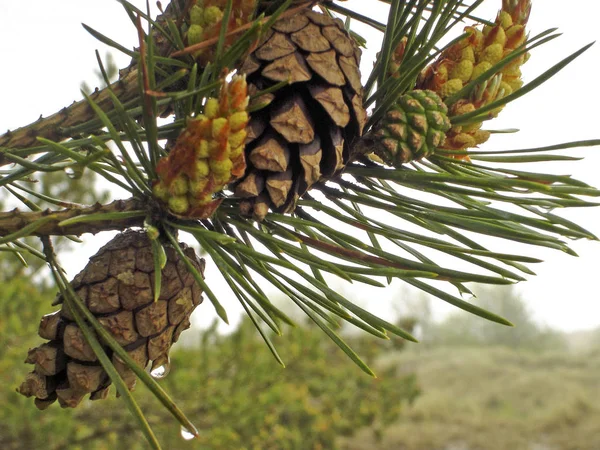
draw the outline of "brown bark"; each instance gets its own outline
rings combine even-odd
[[[101,213],[130,212],[144,209],[144,205],[135,199],[131,198],[126,200],[118,200],[106,205],[98,204],[89,207],[71,208],[56,211],[48,210],[37,212],[23,212],[17,209],[0,213],[0,236],[5,236],[18,231],[24,227],[44,217],[50,216],[53,218],[32,233],[37,236],[60,235],[80,235],[84,233],[90,233],[95,234],[102,231],[113,230],[123,230],[130,227],[143,225],[144,217],[139,217],[96,221],[63,226],[57,225],[63,221],[77,216]]]

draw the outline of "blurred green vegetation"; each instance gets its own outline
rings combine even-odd
[[[182,440],[179,427],[142,385],[138,385],[136,397],[164,447],[171,449],[201,448],[214,450],[247,449],[336,449],[338,436],[350,436],[365,426],[375,438],[381,438],[385,429],[396,421],[402,409],[420,394],[414,374],[397,372],[395,367],[379,370],[377,380],[365,375],[318,329],[304,326],[288,330],[284,337],[274,338],[287,364],[285,370],[277,364],[249,321],[244,321],[231,335],[220,335],[212,328],[198,333],[196,344],[177,347],[172,353],[172,372],[162,383],[178,404],[200,429],[200,441]],[[145,449],[146,444],[120,399],[113,398],[95,403],[87,401],[75,410],[62,410],[55,405],[46,411],[36,411],[32,401],[13,392],[29,369],[23,362],[28,348],[40,341],[36,336],[38,321],[53,296],[50,292],[39,291],[23,278],[6,283],[7,289],[0,299],[0,311],[7,320],[0,328],[0,341],[9,343],[0,352],[0,371],[4,380],[0,394],[0,446],[3,450],[30,449]],[[355,338],[354,344],[364,358],[371,363],[385,352],[386,346],[374,345],[365,338]]]
[[[492,302],[517,324],[518,340],[493,323],[488,330],[477,318],[470,326],[468,316],[452,314],[438,324],[426,316],[417,321],[424,344],[405,347],[401,341],[384,342],[351,335],[347,338],[380,376],[374,380],[365,375],[319,331],[306,326],[288,330],[283,337],[274,338],[288,368],[278,366],[248,321],[243,323],[230,335],[221,335],[213,329],[187,331],[186,345],[174,348],[171,374],[161,382],[200,429],[200,441],[184,441],[174,420],[165,413],[140,384],[135,394],[166,449],[328,449],[355,450],[381,449],[484,450],[525,449],[550,450],[594,450],[600,448],[600,362],[600,331],[565,335],[537,324],[515,291],[507,290],[496,295],[481,293],[479,302]],[[99,403],[86,402],[75,410],[62,410],[55,405],[47,411],[37,411],[31,401],[13,392],[28,369],[23,362],[27,348],[40,342],[36,335],[39,317],[47,312],[54,293],[21,277],[5,282],[0,304],[0,372],[3,382],[0,394],[0,448],[9,450],[34,449],[144,449],[145,443],[121,401],[113,397]],[[415,321],[405,319],[403,326],[409,328]]]

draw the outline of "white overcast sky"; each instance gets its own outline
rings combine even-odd
[[[94,73],[97,66],[94,53],[97,47],[104,56],[106,48],[87,33],[80,24],[85,23],[130,48],[136,44],[135,30],[118,2],[110,0],[59,0],[52,2],[38,0],[18,1],[0,0],[0,131],[31,123],[41,114],[45,116],[80,98],[80,85],[83,80],[92,86],[97,82]],[[548,83],[506,108],[489,128],[520,128],[519,134],[493,136],[484,148],[493,150],[533,147],[581,139],[600,138],[599,114],[600,94],[597,83],[600,66],[600,45],[595,45]],[[571,246],[581,257],[576,258],[550,251],[503,244],[502,250],[508,252],[528,252],[546,261],[533,267],[538,275],[517,286],[540,321],[567,330],[600,326],[600,292],[598,278],[600,262],[600,242],[574,241]],[[529,28],[532,35],[557,26],[564,36],[535,50],[523,71],[527,82],[557,61],[600,36],[597,20],[600,15],[600,3],[596,0],[538,0],[534,2]],[[600,186],[600,147],[570,152],[585,157],[585,161],[565,163],[547,163],[534,169],[570,175],[596,186]],[[107,233],[99,236],[84,235],[85,244],[63,261],[72,275],[82,268],[86,260],[112,235]],[[376,298],[380,306],[373,309],[385,315],[394,310],[392,303],[398,301],[399,283],[385,291],[372,288],[359,291],[362,298]],[[577,210],[560,213],[600,236],[600,207]],[[374,0],[350,0],[345,5],[384,21],[385,5]],[[501,0],[487,0],[478,11],[480,16],[493,19],[501,4]],[[223,301],[232,317],[239,311],[233,295],[223,293]],[[363,57],[367,68],[378,49],[378,42],[373,39]],[[127,56],[115,54],[119,67],[129,63]],[[441,314],[449,310],[441,301],[433,301]],[[217,277],[214,268],[209,268],[207,276],[210,283]],[[212,309],[207,304],[202,316],[212,315]],[[135,0],[134,4],[143,9],[146,2]],[[364,30],[363,35],[370,39],[369,32]]]

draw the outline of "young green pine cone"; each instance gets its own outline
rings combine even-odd
[[[375,131],[370,136],[375,140],[374,153],[387,164],[396,167],[411,161],[428,157],[440,146],[444,143],[445,133],[450,127],[450,122],[447,115],[448,110],[446,106],[435,92],[427,90],[415,90],[403,95],[378,124]]]
[[[182,332],[190,326],[190,315],[202,301],[202,291],[183,261],[172,247],[165,246],[167,262],[162,272],[161,290],[158,301],[154,303],[154,264],[150,240],[144,232],[127,231],[118,235],[95,254],[86,267],[71,282],[72,287],[91,312],[105,328],[142,368],[152,361],[151,369],[165,376],[169,361],[169,350]],[[76,407],[87,394],[93,400],[106,398],[111,382],[77,324],[70,309],[63,303],[61,310],[43,317],[39,327],[39,336],[50,341],[28,351],[26,362],[36,366],[16,391],[28,397],[34,396],[36,406],[43,410],[57,400],[62,407]],[[136,385],[136,375],[109,347],[104,348],[130,391]],[[204,271],[204,259],[198,259],[193,250],[182,244],[185,253],[200,273]],[[64,301],[59,294],[57,302]]]
[[[524,44],[526,40],[525,28],[531,7],[531,0],[503,0],[503,5],[493,26],[488,25],[478,28],[470,26],[464,29],[468,36],[444,51],[437,60],[422,73],[417,84],[417,88],[434,90],[444,100],[457,93],[466,85],[480,76]],[[524,54],[514,60],[476,87],[470,94],[449,106],[449,114],[451,118],[463,114],[475,111],[484,106],[509,95],[521,87],[522,83],[520,67],[528,60],[528,54]],[[491,136],[489,132],[481,130],[482,120],[465,125],[453,127],[448,133],[444,148],[455,150],[462,150],[476,146],[486,141]],[[503,107],[498,107],[487,114],[486,120],[497,116]]]
[[[247,133],[245,129],[249,119],[247,112],[248,100],[247,86],[245,76],[235,75],[229,83],[224,81],[220,93],[219,99],[209,98],[206,103],[203,114],[188,120],[186,128],[181,134],[167,157],[161,159],[157,165],[158,178],[153,187],[154,196],[164,203],[172,214],[183,217],[204,218],[210,217],[222,200],[212,198],[214,194],[221,191],[225,186],[243,175],[246,168],[244,149]]]

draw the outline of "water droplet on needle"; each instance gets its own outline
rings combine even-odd
[[[188,429],[183,426],[182,425],[180,431],[181,437],[185,440],[189,440],[194,439],[195,435],[188,430]]]
[[[161,379],[167,376],[170,370],[170,361],[167,356],[166,360],[154,360],[150,374],[154,379]]]

